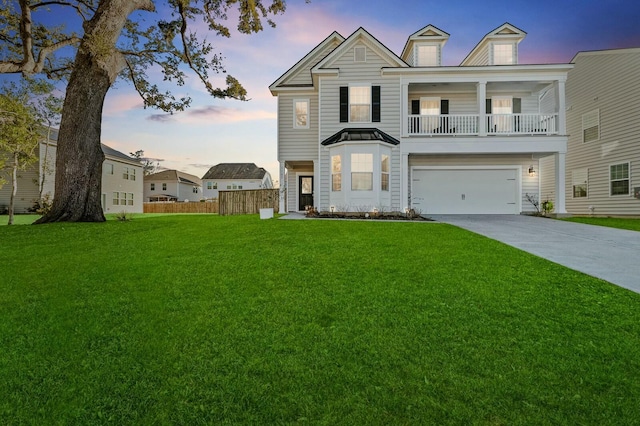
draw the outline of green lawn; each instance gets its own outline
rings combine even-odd
[[[2,269],[0,276],[0,424],[320,424],[369,425],[458,424],[623,425],[640,424],[640,295],[628,291],[451,226],[434,223],[404,223],[260,220],[256,217],[184,216],[153,217],[127,222],[1,227]]]
[[[615,218],[593,217],[571,217],[569,218],[564,218],[563,220],[594,225],[616,228],[629,230],[640,231],[640,219],[624,218]]]

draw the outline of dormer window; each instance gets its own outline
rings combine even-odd
[[[415,55],[415,61],[414,59],[415,66],[439,66],[438,50],[438,46],[434,45],[416,45],[414,53]]]
[[[515,45],[510,43],[508,44],[499,44],[495,43],[497,44],[493,44],[493,65],[511,65],[516,63],[515,58],[514,49]]]

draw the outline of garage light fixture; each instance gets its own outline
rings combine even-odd
[[[529,176],[535,176],[535,170],[533,165],[531,165],[528,170]]]

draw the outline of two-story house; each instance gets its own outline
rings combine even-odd
[[[104,213],[118,213],[123,211],[129,213],[143,213],[143,168],[139,160],[131,157],[106,145],[102,144],[102,150],[105,156],[102,168],[101,201]],[[41,141],[38,153],[38,161],[32,165],[26,170],[19,173],[17,191],[14,208],[16,213],[27,213],[40,198],[40,192],[42,188],[42,196],[47,198],[51,201],[55,195],[55,163],[58,132],[56,128],[52,133],[51,139]],[[0,213],[9,203],[11,185],[6,183],[0,190]]]
[[[569,135],[566,169],[567,212],[578,215],[608,215],[621,216],[625,215],[640,216],[640,48],[580,52],[573,59],[574,68],[570,71],[566,87],[567,99],[567,127]]]
[[[218,199],[219,191],[236,190],[269,189],[274,187],[271,176],[269,172],[253,163],[220,163],[210,168],[202,178],[204,199]]]
[[[144,177],[144,199],[148,202],[159,202],[176,201],[180,202],[191,201],[198,201],[203,198],[202,191],[202,180],[196,176],[176,170],[165,170],[163,171],[151,174]]]
[[[280,182],[286,183],[286,191],[281,192],[280,211],[299,211],[310,205],[325,211],[357,211],[378,209],[401,211],[411,208],[423,214],[466,213],[516,214],[536,211],[526,195],[539,195],[539,159],[550,157],[557,172],[555,212],[565,214],[564,183],[567,142],[565,123],[565,84],[571,64],[521,65],[518,61],[518,46],[527,33],[506,22],[487,34],[458,66],[442,66],[442,53],[450,35],[431,24],[410,35],[399,57],[362,27],[346,38],[334,32],[273,83],[269,89],[278,99],[278,159],[280,163]]]

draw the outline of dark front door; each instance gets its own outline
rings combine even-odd
[[[305,210],[309,206],[314,207],[313,194],[313,176],[299,176],[299,210]]]

